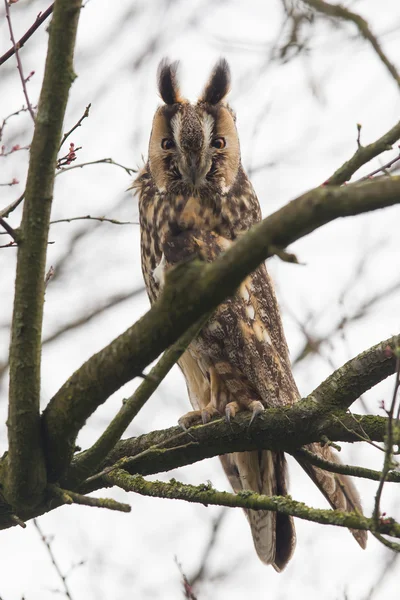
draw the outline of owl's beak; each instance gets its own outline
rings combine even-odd
[[[195,186],[198,179],[199,164],[199,160],[197,155],[195,154],[191,154],[188,159],[188,172],[189,178],[192,184]]]
[[[197,153],[190,153],[185,162],[180,165],[180,169],[183,176],[188,182],[195,187],[200,183],[202,176],[200,165],[200,158]]]

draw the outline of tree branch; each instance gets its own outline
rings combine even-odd
[[[366,146],[359,146],[355,154],[329,177],[326,181],[324,185],[341,185],[347,181],[349,181],[354,173],[364,165],[377,156],[384,152],[392,149],[392,145],[396,143],[400,138],[400,120],[398,123],[376,141]]]
[[[395,67],[391,62],[383,51],[377,38],[372,32],[367,21],[358,14],[351,11],[339,4],[332,5],[322,0],[302,0],[307,4],[319,12],[328,16],[344,20],[355,24],[361,35],[364,39],[368,41],[381,61],[385,66],[400,89],[400,76]]]
[[[396,358],[394,353],[400,345],[400,334],[383,341],[363,352],[340,367],[315,389],[309,397],[332,410],[339,409],[347,409],[359,396],[385,378],[395,372],[396,364]]]
[[[208,318],[208,315],[186,331],[181,338],[166,351],[141,384],[131,396],[123,402],[122,407],[104,432],[91,448],[86,451],[79,464],[79,470],[76,474],[77,482],[81,481],[94,472],[104,460],[119,440],[129,425],[141,409],[185,351],[192,340],[197,334]]]
[[[336,463],[322,459],[321,457],[306,449],[303,448],[292,453],[293,457],[304,459],[310,463],[327,471],[356,477],[364,478],[375,481],[380,481],[382,476],[381,472],[366,468],[351,465],[347,465],[340,463]],[[396,471],[389,471],[385,480],[386,481],[391,482],[400,483],[400,472]]]
[[[122,469],[118,469],[106,476],[110,483],[119,487],[128,492],[133,492],[146,496],[184,500],[188,502],[200,503],[206,506],[211,505],[234,507],[256,510],[267,510],[293,516],[308,521],[359,530],[374,531],[400,538],[400,524],[391,519],[386,522],[381,522],[377,527],[373,518],[368,518],[356,513],[349,513],[332,510],[317,509],[309,507],[303,503],[294,500],[289,496],[268,496],[245,490],[236,494],[217,491],[209,484],[195,486],[181,483],[173,479],[167,483],[159,481],[149,482],[140,475],[131,475]]]
[[[10,353],[10,387],[8,425],[9,446],[7,483],[5,493],[8,501],[15,507],[33,506],[40,501],[46,484],[46,475],[42,445],[39,410],[40,390],[41,336],[43,311],[45,267],[49,224],[55,173],[55,164],[62,131],[63,120],[70,86],[74,78],[72,64],[76,33],[82,0],[56,0],[50,34],[47,58],[35,129],[31,147],[31,156],[26,186],[24,209],[20,231],[21,239],[19,243]]]
[[[40,25],[49,17],[52,12],[54,7],[54,3],[47,9],[42,13],[38,15],[35,22],[21,38],[18,42],[9,49],[5,54],[0,57],[0,66],[10,58],[15,53],[16,49],[22,48],[26,42],[33,34]]]
[[[282,248],[336,218],[355,215],[400,203],[400,176],[337,188],[321,187],[304,194],[267,218],[242,237],[227,251],[213,263],[204,265],[196,261],[177,266],[167,274],[165,287],[158,300],[140,320],[105,348],[93,356],[72,375],[51,400],[42,415],[52,478],[58,479],[67,467],[72,455],[77,434],[89,416],[117,389],[137,375],[167,347],[173,343],[195,322],[205,313],[214,309],[239,286],[240,282],[265,259],[272,255],[271,246]]]

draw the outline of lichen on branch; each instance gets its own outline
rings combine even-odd
[[[118,469],[106,476],[110,483],[123,489],[128,492],[134,492],[144,496],[183,500],[188,502],[231,507],[238,507],[255,510],[267,510],[293,516],[308,521],[359,530],[373,531],[400,538],[400,524],[392,519],[384,519],[377,525],[373,519],[354,512],[350,513],[337,511],[312,508],[301,502],[294,500],[289,496],[266,496],[247,490],[235,494],[216,490],[209,483],[196,486],[184,484],[173,479],[169,482],[153,481],[148,481],[139,475],[131,475],[122,469]]]

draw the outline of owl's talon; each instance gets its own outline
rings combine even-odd
[[[228,403],[225,408],[225,416],[226,422],[230,424],[231,420],[231,418],[235,418],[236,414],[240,409],[240,408],[237,402],[233,401]]]
[[[211,421],[211,416],[209,412],[205,410],[202,410],[201,412],[201,416],[202,422],[204,425]]]
[[[191,411],[180,417],[178,421],[178,425],[186,432],[191,427],[196,424],[200,424],[202,417],[202,415],[200,410],[194,410],[196,411]]]
[[[251,419],[249,425],[250,427],[256,417],[264,411],[264,407],[260,401],[255,401],[251,403],[252,413]]]

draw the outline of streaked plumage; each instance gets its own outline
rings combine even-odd
[[[149,144],[149,160],[135,182],[139,195],[142,266],[147,289],[152,302],[156,299],[165,269],[192,255],[198,255],[210,262],[231,245],[238,236],[260,220],[261,214],[257,197],[242,167],[234,113],[225,101],[230,82],[229,67],[222,59],[216,66],[202,95],[196,104],[191,104],[181,96],[176,77],[177,64],[161,63],[159,71],[159,90],[164,103],[156,112]],[[187,383],[189,396],[194,410],[179,420],[185,427],[199,420],[208,421],[212,416],[225,414],[232,419],[238,411],[249,410],[256,416],[263,408],[291,404],[300,398],[292,375],[287,347],[275,294],[265,266],[261,266],[247,277],[235,294],[220,305],[179,362]],[[228,454],[219,458],[234,490],[250,489],[268,495],[287,495],[286,463],[283,453],[261,451]],[[280,571],[285,567],[295,548],[295,531],[292,517],[264,511],[246,511],[250,524],[257,553],[262,561]],[[325,472],[305,463],[300,463],[334,507],[343,510],[361,509],[360,500],[354,487],[348,478]],[[312,450],[330,460],[337,460],[330,449],[313,444]],[[366,532],[352,532],[363,548],[366,542]]]

